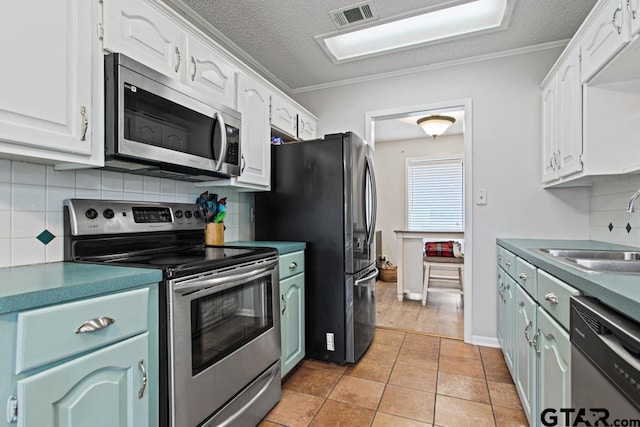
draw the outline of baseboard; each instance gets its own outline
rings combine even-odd
[[[497,348],[501,348],[501,347],[497,338],[495,337],[488,337],[482,336],[472,335],[472,344],[481,346]]]

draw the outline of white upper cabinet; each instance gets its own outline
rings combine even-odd
[[[614,1],[610,0],[602,1],[599,3],[604,5],[599,11],[590,24],[580,43],[580,47],[582,54],[582,62],[581,81],[586,82],[620,50],[629,39],[629,17],[626,7],[626,0],[618,0]]]
[[[271,126],[285,133],[293,138],[297,138],[298,120],[298,112],[294,104],[287,99],[272,94],[271,101]]]
[[[556,150],[558,134],[557,123],[557,76],[555,76],[542,88],[542,182],[545,183],[557,179],[558,175],[557,169],[558,163]]]
[[[628,15],[630,22],[630,35],[631,37],[640,32],[640,0],[626,0]]]
[[[99,43],[94,25],[99,3],[85,0],[49,1],[41,0],[32,2],[14,1],[3,2],[0,17],[0,38],[4,41],[2,51],[3,66],[0,67],[0,153],[46,159],[51,163],[64,162],[73,162],[85,164],[101,164],[103,157],[98,149],[95,158],[91,157],[94,152],[92,137],[99,134],[95,128],[96,121],[101,121],[100,114],[93,109],[92,76],[96,73],[99,80],[103,74],[99,64],[93,64],[92,48]]]
[[[580,77],[580,56],[578,51],[573,51],[559,69],[557,79],[557,99],[558,118],[556,123],[558,128],[557,154],[558,160],[558,171],[559,177],[568,176],[582,170],[582,164],[581,157],[583,150],[582,127],[582,87]]]
[[[151,68],[168,76],[179,79],[184,72],[185,64],[187,60],[184,47],[185,43],[183,36],[184,32],[178,25],[155,7],[143,0],[109,0],[104,2],[104,34],[103,45],[104,49],[114,52],[118,52],[138,61]]]
[[[298,113],[298,138],[302,140],[309,140],[317,138],[317,131],[316,133],[317,125],[317,120],[313,116],[302,113]]]
[[[238,183],[247,184],[268,190],[270,186],[270,123],[269,119],[270,99],[270,94],[266,87],[245,74],[239,74],[237,81],[237,108],[242,113],[241,136],[241,175],[236,178]]]
[[[207,43],[195,36],[188,36],[186,42],[186,49],[188,60],[186,67],[187,72],[185,78],[186,83],[215,101],[231,108],[236,108],[235,92],[236,80],[236,69],[228,62]]]

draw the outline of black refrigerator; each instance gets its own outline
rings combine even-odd
[[[272,146],[272,169],[271,192],[256,194],[255,227],[256,240],[303,241],[307,243],[305,266],[305,287],[306,357],[338,363],[355,363],[364,353],[372,341],[375,331],[375,284],[377,274],[374,243],[376,215],[376,191],[371,148],[365,141],[352,132],[326,135],[321,139]]]

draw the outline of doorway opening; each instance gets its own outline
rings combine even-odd
[[[377,287],[377,326],[416,331],[463,339],[471,343],[472,297],[472,193],[472,117],[471,98],[367,112],[365,116],[365,138],[375,148],[374,161],[378,191],[377,254],[397,267],[397,282],[379,281]],[[410,196],[409,177],[410,164],[455,161],[461,161],[462,178],[462,215],[454,229],[444,230],[447,224],[416,226],[416,220],[410,220]],[[427,242],[459,241],[463,243],[464,263],[462,280],[464,292],[447,292],[447,285],[430,287],[425,306],[421,304],[425,270],[423,262],[425,244]],[[416,120],[431,115],[444,115],[456,118],[454,125],[447,131],[436,138],[426,135],[418,125]],[[456,274],[455,268],[448,272],[446,268],[437,272],[437,277],[446,277],[450,274]],[[432,276],[431,284],[436,284],[436,278]],[[454,285],[451,290],[461,289]]]

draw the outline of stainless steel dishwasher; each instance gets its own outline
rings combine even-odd
[[[608,423],[599,425],[637,425],[635,424],[614,424],[614,420],[635,420],[640,418],[640,324],[604,305],[596,299],[587,297],[572,297],[570,302],[571,310],[571,386],[573,419],[593,420],[606,417]]]

